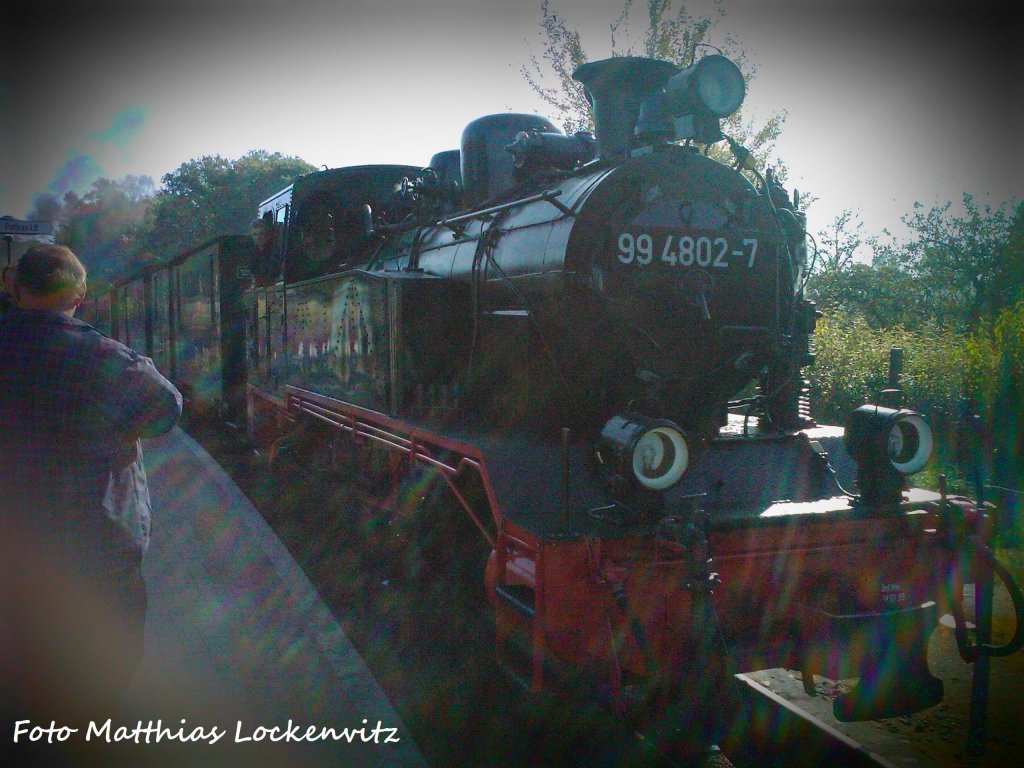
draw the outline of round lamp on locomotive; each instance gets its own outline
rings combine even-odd
[[[899,502],[906,485],[905,477],[921,470],[930,458],[933,444],[932,431],[921,415],[911,410],[889,408],[868,404],[855,409],[846,427],[845,442],[847,451],[857,463],[857,483],[861,490],[861,501],[865,504],[894,504]]]
[[[583,64],[574,71],[573,78],[584,85],[593,111],[597,141],[597,154],[603,158],[624,154],[634,147],[636,137],[660,136],[669,141],[693,139],[701,143],[712,143],[721,140],[720,120],[734,113],[742,104],[745,94],[745,81],[737,65],[723,55],[707,55],[691,66],[680,70],[667,62],[637,57],[619,57]]]
[[[690,449],[683,431],[671,421],[650,419],[634,414],[625,416],[617,415],[610,419],[602,429],[596,453],[615,492],[628,494],[636,490],[659,492],[667,490],[680,481],[689,466]]]
[[[711,143],[722,139],[719,121],[735,112],[743,102],[745,95],[745,82],[741,72],[736,64],[724,56],[716,54],[703,57],[700,61],[678,72],[669,78],[665,86],[669,112],[679,118],[676,127],[676,139],[692,138],[701,143]]]

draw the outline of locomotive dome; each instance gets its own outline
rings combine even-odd
[[[463,132],[461,140],[461,172],[466,205],[476,205],[515,186],[513,157],[505,148],[521,133],[563,133],[548,119],[535,115],[511,113],[503,113],[481,117],[469,123]]]

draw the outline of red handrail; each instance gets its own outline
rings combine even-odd
[[[477,446],[447,437],[406,423],[381,413],[288,384],[286,388],[286,407],[289,415],[295,417],[304,414],[357,437],[367,439],[403,455],[410,465],[418,463],[431,467],[441,475],[457,499],[491,547],[495,548],[495,540],[464,496],[454,483],[467,472],[475,472],[478,476],[485,493],[490,514],[496,528],[500,526],[501,514],[482,453]],[[445,452],[451,457],[442,461],[435,454]]]

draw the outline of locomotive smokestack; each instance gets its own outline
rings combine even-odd
[[[593,113],[599,157],[619,155],[629,152],[633,145],[634,129],[638,120],[641,104],[651,95],[664,87],[669,77],[680,70],[669,62],[641,57],[614,57],[609,59],[583,64],[574,71],[573,78],[585,86]]]

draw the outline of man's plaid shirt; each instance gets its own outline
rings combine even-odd
[[[181,397],[175,387],[158,372],[151,361],[82,322],[57,312],[13,310],[0,317],[0,512],[8,524],[23,525],[55,537],[75,538],[75,548],[94,548],[100,558],[125,556],[141,558],[149,540],[150,500],[137,439],[167,432],[181,413]]]

